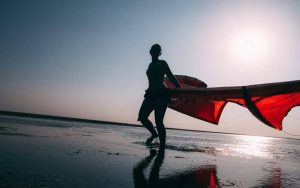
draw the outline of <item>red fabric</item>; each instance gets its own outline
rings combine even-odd
[[[183,89],[170,89],[171,93],[171,101],[169,108],[193,117],[215,124],[218,124],[222,112],[227,102],[232,102],[248,108],[252,114],[256,116],[262,122],[278,130],[282,130],[282,122],[284,118],[293,107],[300,105],[300,81],[285,82],[241,87],[206,88],[206,84],[198,79],[186,76],[176,76],[177,80],[181,83]],[[167,79],[165,79],[165,84],[167,88],[174,88],[173,84]]]
[[[273,96],[263,97],[259,100],[256,102],[254,102],[256,106],[259,110],[262,115],[275,129],[282,130],[282,122],[284,118],[293,107],[300,105],[300,92],[294,92],[296,93],[284,94],[275,95]]]

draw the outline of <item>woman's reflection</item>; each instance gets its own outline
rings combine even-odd
[[[145,178],[144,171],[149,165],[156,154],[155,150],[150,150],[150,155],[145,158],[136,165],[133,169],[133,175],[135,187],[194,187],[209,187],[213,188],[219,186],[218,180],[216,174],[216,165],[205,165],[197,167],[192,170],[188,170],[178,173],[173,174],[169,174],[168,176],[163,178],[159,178],[159,172],[164,160],[165,153],[165,149],[160,149],[154,161],[152,168],[151,168],[148,180]]]

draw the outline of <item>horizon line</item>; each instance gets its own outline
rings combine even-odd
[[[89,123],[101,124],[105,124],[121,126],[142,127],[142,125],[138,124],[119,122],[103,120],[99,120],[82,118],[70,117],[41,114],[22,112],[12,111],[0,110],[0,115],[9,116],[21,117],[30,118],[35,118],[48,119],[66,121],[73,121]],[[189,129],[171,128],[167,128],[166,126],[166,129],[175,130],[187,131],[198,132],[210,133],[219,134],[238,135],[249,136],[268,137],[272,138],[291,139],[300,140],[300,138],[292,138],[269,136],[253,135],[237,133],[220,132],[216,131],[209,131],[197,130]]]

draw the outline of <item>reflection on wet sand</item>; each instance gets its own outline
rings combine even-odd
[[[165,155],[165,149],[160,149],[156,155],[156,150],[150,150],[150,154],[139,162],[133,168],[133,177],[135,188],[156,187],[207,187],[211,188],[227,186],[237,186],[236,182],[232,182],[228,179],[220,180],[217,176],[217,166],[212,164],[205,165],[201,165],[192,169],[186,170],[181,172],[171,173],[166,176],[165,174],[163,178],[160,178],[159,172],[162,165],[164,161]],[[277,166],[270,169],[265,169],[267,175],[261,177],[261,179],[257,181],[259,183],[255,187],[268,187],[277,188],[284,187],[284,185],[292,185],[293,183],[284,182],[285,179],[282,176],[281,168]],[[146,177],[144,172],[149,166],[153,160],[154,159],[153,165],[150,169],[149,175],[150,176]]]
[[[285,185],[284,185],[282,181],[282,175],[281,168],[277,167],[276,167],[272,169],[268,175],[263,177],[260,182],[258,186],[256,187],[266,187],[279,188],[287,186],[290,187],[292,182],[288,183],[287,181]]]
[[[234,144],[230,149],[230,151],[233,151],[237,156],[248,157],[246,158],[252,157],[271,158],[273,157],[270,151],[271,145],[273,138],[257,136],[251,136],[241,135],[236,137],[237,141],[238,144]]]
[[[156,156],[154,152],[150,150],[150,155],[145,158],[138,163],[133,169],[133,174],[134,184],[136,188],[143,187],[201,187],[211,187],[209,188],[219,187],[219,183],[216,174],[217,174],[215,165],[203,165],[193,169],[194,170],[188,170],[178,173],[174,174],[170,174],[166,177],[160,179],[159,174],[160,168],[163,163],[165,154],[165,149],[160,149],[155,159],[152,167],[150,171],[148,181],[144,174],[144,170],[148,167],[152,160]]]

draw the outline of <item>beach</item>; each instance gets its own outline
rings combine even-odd
[[[167,143],[164,151],[159,150],[157,139],[152,146],[145,146],[144,143],[149,134],[145,128],[139,127],[102,124],[55,120],[39,118],[31,118],[8,116],[0,116],[0,187],[106,187],[165,187],[169,186],[178,187],[300,187],[300,140],[264,137],[223,134],[176,130],[167,130]]]

